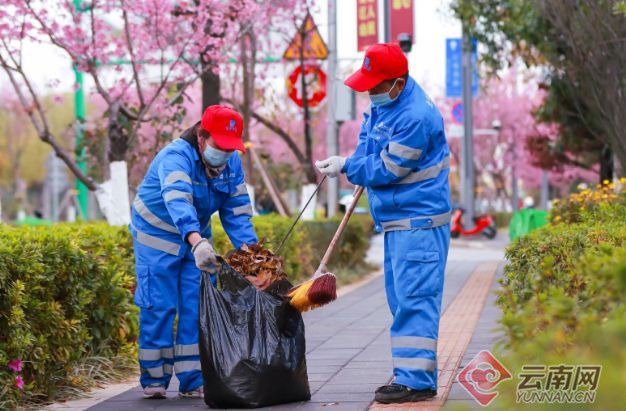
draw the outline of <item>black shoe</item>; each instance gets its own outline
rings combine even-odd
[[[427,389],[423,390],[416,390],[400,384],[392,383],[378,388],[375,393],[375,401],[385,404],[396,403],[416,402],[432,398],[436,396],[437,392],[436,390]]]

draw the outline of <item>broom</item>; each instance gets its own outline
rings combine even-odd
[[[288,295],[291,305],[301,312],[307,311],[329,303],[333,301],[337,298],[336,291],[336,276],[328,271],[327,265],[351,216],[364,189],[363,187],[357,187],[354,193],[352,202],[346,212],[320,263],[318,268],[312,278],[305,282],[291,289]]]

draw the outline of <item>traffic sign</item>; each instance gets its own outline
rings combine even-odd
[[[462,64],[462,38],[448,38],[446,41],[446,97],[462,97],[463,87]],[[472,64],[472,96],[477,97],[479,89],[479,79],[477,67],[477,43],[475,39],[472,40],[472,52],[471,56]]]
[[[288,60],[300,60],[301,50],[303,55],[304,59],[326,59],[329,53],[328,49],[320,34],[320,33],[311,15],[307,14],[301,26],[286,50],[284,51],[283,59]],[[304,37],[304,45],[302,42],[302,37]]]
[[[304,70],[305,80],[307,87],[307,99],[309,108],[313,108],[317,106],[323,101],[326,96],[327,78],[326,74],[319,65],[306,64]],[[304,101],[302,89],[302,66],[297,66],[288,77],[286,82],[287,86],[288,95],[299,107],[303,107],[303,101]]]
[[[463,104],[460,100],[453,105],[451,112],[453,121],[457,124],[463,125],[463,113],[464,115],[463,108]]]

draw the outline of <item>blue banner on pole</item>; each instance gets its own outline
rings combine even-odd
[[[446,97],[462,97],[463,91],[462,58],[462,38],[448,38],[446,41]],[[479,77],[477,67],[477,41],[472,38],[472,53],[471,57],[472,63],[472,94],[475,98],[478,94],[479,88]]]

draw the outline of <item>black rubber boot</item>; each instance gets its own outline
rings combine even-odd
[[[423,390],[416,390],[406,386],[394,383],[392,383],[378,388],[375,393],[375,401],[385,404],[397,403],[416,402],[432,398],[438,394],[436,390],[427,389]]]

